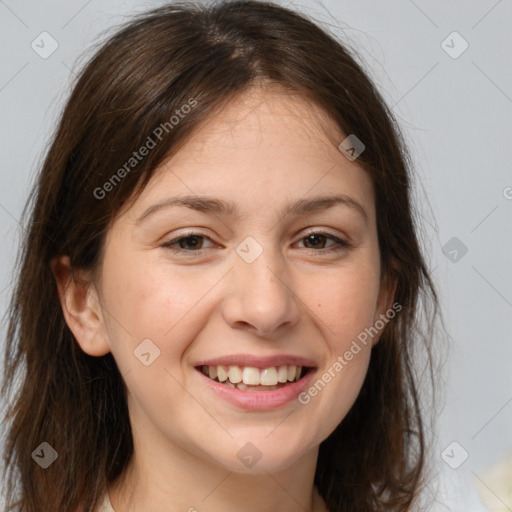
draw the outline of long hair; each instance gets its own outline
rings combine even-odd
[[[133,443],[126,400],[126,387],[111,354],[93,358],[81,350],[64,319],[50,262],[56,255],[69,255],[72,269],[97,269],[107,229],[117,214],[144,189],[158,165],[186,142],[195,129],[240,93],[263,82],[275,83],[299,94],[332,117],[343,133],[356,135],[366,145],[357,162],[370,174],[374,185],[378,237],[383,279],[397,278],[395,299],[403,308],[384,328],[380,341],[373,349],[367,375],[358,397],[346,417],[320,446],[315,483],[331,512],[410,511],[425,482],[428,441],[419,389],[416,350],[421,347],[428,375],[433,382],[431,336],[439,302],[422,252],[411,197],[412,166],[400,130],[391,112],[352,52],[331,33],[301,14],[269,2],[239,0],[204,5],[181,1],[138,15],[109,36],[84,67],[74,84],[24,211],[26,227],[17,270],[16,282],[9,309],[2,395],[7,398],[16,379],[20,382],[9,402],[5,419],[10,422],[4,458],[8,504],[13,500],[16,488],[20,499],[9,507],[26,512],[94,510],[109,484],[121,474],[133,455]],[[44,441],[54,448],[60,459],[45,470],[33,461],[33,453]],[[161,138],[145,158],[120,172],[138,148],[154,137],[155,127],[161,127]],[[195,105],[177,124],[170,121],[182,105]]]

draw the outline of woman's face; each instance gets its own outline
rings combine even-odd
[[[260,472],[281,470],[316,449],[346,415],[358,395],[367,371],[372,346],[379,336],[367,336],[366,345],[357,340],[390,306],[389,294],[380,289],[380,265],[372,180],[356,161],[349,161],[327,137],[307,103],[290,94],[254,89],[233,102],[198,130],[182,149],[162,166],[139,198],[119,216],[108,233],[99,275],[95,288],[102,313],[94,348],[83,347],[96,355],[111,351],[127,385],[130,414],[135,437],[155,454],[182,449],[237,472]],[[310,368],[298,382],[292,377],[297,366]],[[333,135],[339,132],[327,119],[323,119]],[[340,201],[317,201],[339,195]],[[338,134],[340,143],[347,135]]]

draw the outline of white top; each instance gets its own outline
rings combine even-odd
[[[102,501],[97,509],[97,512],[115,512],[111,504],[108,492],[107,490]]]

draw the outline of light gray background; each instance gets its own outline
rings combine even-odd
[[[436,455],[440,492],[434,511],[486,511],[476,492],[476,483],[496,493],[486,476],[489,467],[512,455],[512,350],[510,340],[512,321],[512,159],[512,73],[510,65],[512,50],[512,4],[511,0],[453,1],[398,0],[388,1],[307,0],[286,3],[325,23],[355,46],[400,122],[412,152],[420,178],[416,190],[427,252],[440,293],[450,337],[450,354],[440,386],[445,390],[445,405],[436,434]],[[19,237],[18,221],[37,167],[82,54],[105,28],[124,20],[129,14],[164,3],[111,0],[70,1],[0,0],[1,73],[0,78],[0,101],[2,117],[0,184],[0,313],[5,310],[12,287],[11,275]],[[440,456],[444,449],[455,440],[470,456],[458,469],[451,469]],[[40,57],[30,45],[45,30],[58,42],[58,48],[47,60]],[[455,30],[470,45],[464,53],[453,59],[440,44]],[[469,249],[456,263],[443,254],[442,247],[455,236]],[[492,510],[512,510],[512,503],[497,495]],[[452,53],[462,48],[462,41],[452,36],[445,44]],[[462,455],[461,447],[447,451],[453,461]]]

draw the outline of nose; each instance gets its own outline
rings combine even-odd
[[[249,263],[240,257],[236,256],[233,270],[228,274],[229,284],[226,290],[226,296],[222,304],[222,315],[226,322],[234,329],[246,329],[258,336],[265,337],[271,337],[277,333],[281,334],[284,329],[293,327],[298,321],[300,317],[299,299],[294,290],[290,279],[286,279],[287,273],[281,256],[267,248],[262,253],[255,261]]]

